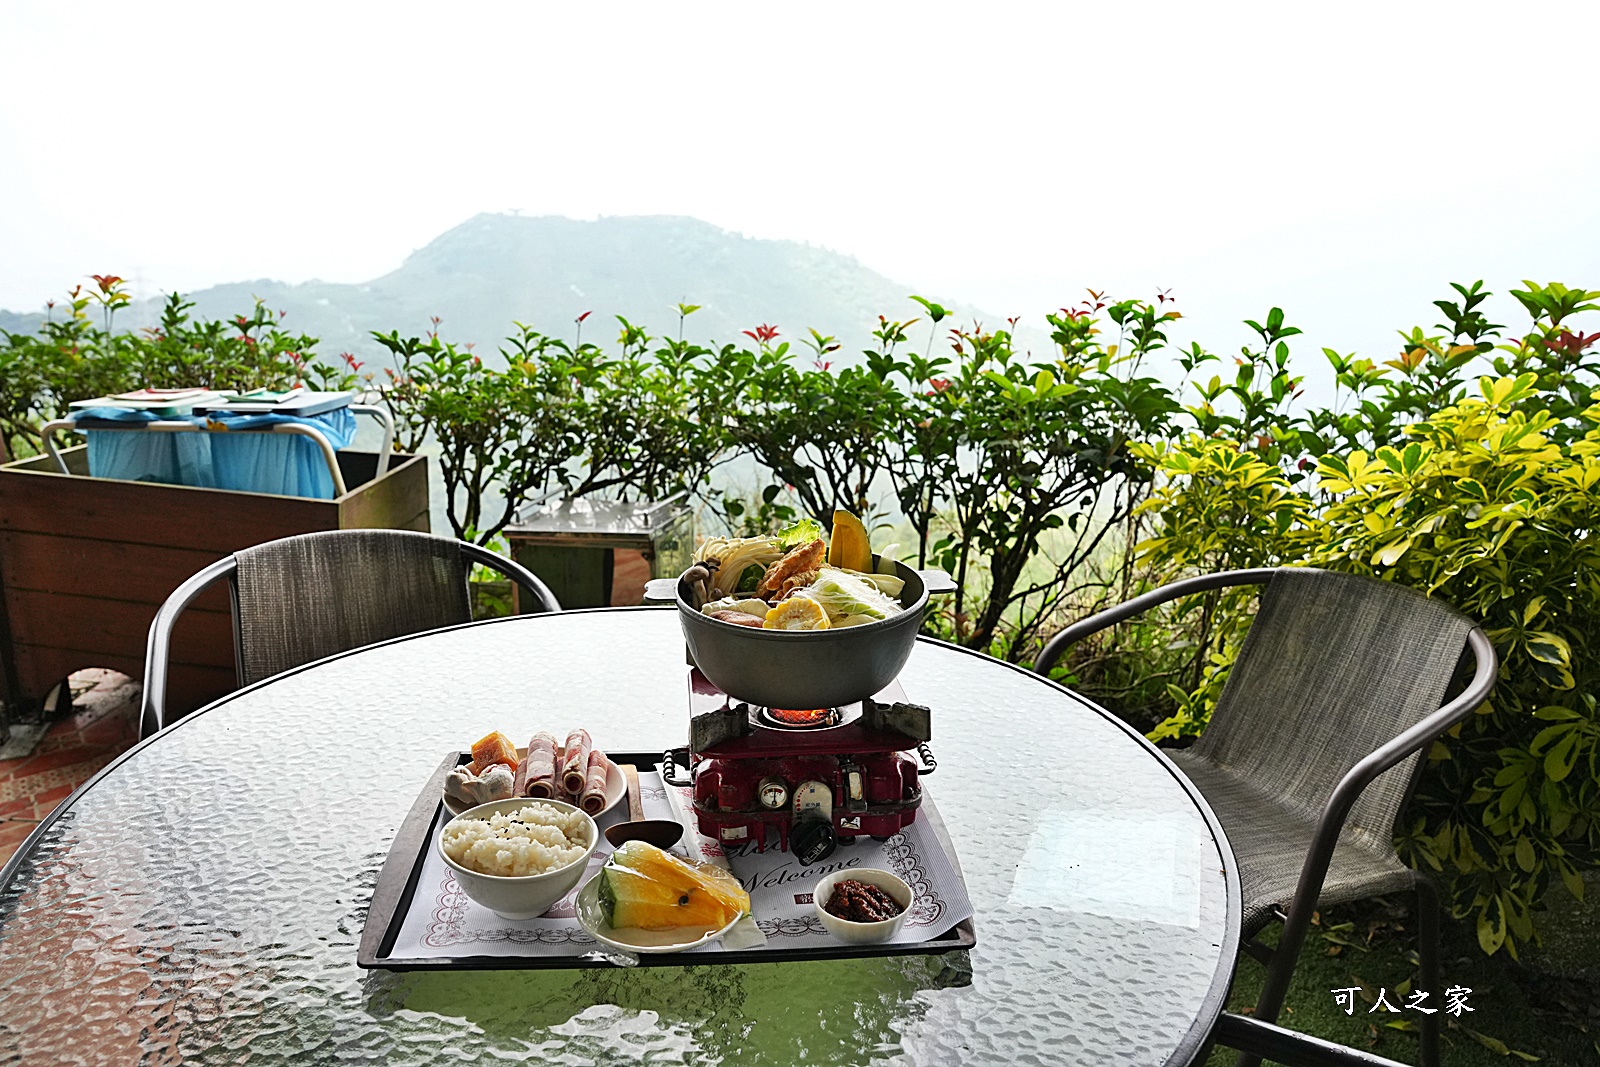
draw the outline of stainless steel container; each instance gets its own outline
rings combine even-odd
[[[585,499],[548,501],[522,508],[503,532],[513,559],[534,571],[553,591],[564,608],[639,605],[651,578],[672,579],[691,564],[694,541],[694,513],[681,494],[659,503],[623,503]]]

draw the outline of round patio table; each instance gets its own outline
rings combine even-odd
[[[539,615],[469,624],[343,654],[244,689],[152,736],[75,793],[7,865],[0,895],[0,1048],[29,1062],[429,1064],[445,1060],[533,1060],[556,1063],[1004,1063],[1142,1065],[1191,1063],[1221,1009],[1235,957],[1239,891],[1226,842],[1203,801],[1151,745],[1103,711],[1025,670],[935,641],[920,640],[900,679],[910,699],[932,706],[938,770],[928,781],[957,852],[975,910],[977,945],[970,952],[772,964],[525,971],[363,971],[355,961],[372,888],[400,823],[444,755],[497,728],[517,736],[582,724],[614,750],[657,751],[683,743],[687,728],[684,646],[674,611],[642,608]]]

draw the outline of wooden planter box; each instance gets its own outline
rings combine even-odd
[[[108,667],[142,680],[146,638],[156,610],[177,585],[203,567],[232,552],[273,539],[302,533],[355,528],[387,528],[429,531],[428,486],[425,457],[395,455],[385,476],[376,479],[376,454],[346,451],[337,455],[349,492],[334,500],[322,500],[88,477],[85,445],[62,453],[72,474],[61,474],[46,456],[0,465],[0,695],[36,702],[69,673],[85,667]],[[188,712],[236,688],[231,613],[226,582],[209,590],[186,611],[174,632],[168,700],[169,715]]]

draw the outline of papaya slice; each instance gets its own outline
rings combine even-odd
[[[872,555],[868,532],[860,519],[848,511],[838,509],[833,512],[833,529],[827,561],[832,566],[843,569],[865,572],[872,572]]]
[[[749,896],[730,873],[714,867],[692,865],[646,842],[634,841],[621,846],[602,870],[599,898],[608,923],[614,928],[633,928],[655,930],[688,927],[720,928],[751,909]]]

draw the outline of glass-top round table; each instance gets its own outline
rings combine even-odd
[[[951,836],[975,910],[976,947],[965,953],[768,964],[562,970],[368,971],[355,964],[368,903],[397,828],[444,755],[497,728],[517,737],[580,723],[613,749],[653,752],[684,744],[687,728],[684,644],[672,610],[622,609],[519,617],[457,627],[348,653],[250,687],[176,723],[127,754],[71,797],[10,864],[0,900],[0,1051],[25,1061],[81,1063],[422,1064],[483,1059],[561,1063],[901,1063],[1178,1064],[1191,1062],[1221,1010],[1237,946],[1238,887],[1226,841],[1199,797],[1144,739],[1092,705],[1021,669],[938,642],[920,640],[900,680],[910,700],[931,706],[938,770],[926,783]]]

